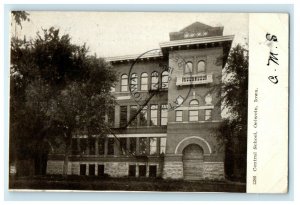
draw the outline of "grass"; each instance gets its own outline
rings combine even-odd
[[[167,180],[156,178],[110,178],[106,177],[102,178],[90,176],[58,176],[48,175],[46,176],[22,177],[10,177],[9,185],[10,189],[29,189],[38,190],[42,189],[53,190],[88,190],[97,191],[101,190],[130,191],[160,191],[164,192],[168,191],[179,192],[246,192],[246,185],[242,183],[236,183],[225,181],[195,181],[173,180]]]

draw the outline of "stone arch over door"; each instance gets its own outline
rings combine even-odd
[[[198,136],[190,136],[192,137],[187,137],[180,141],[177,145],[175,149],[175,154],[183,154],[183,151],[185,147],[191,144],[196,144],[200,146],[203,150],[203,154],[206,155],[210,155],[212,152],[212,150],[208,142],[204,139]]]
[[[197,144],[188,144],[183,150],[183,158],[182,156],[183,164],[183,178],[186,180],[199,180],[203,179],[204,166],[203,159],[204,152],[202,148],[202,147]]]

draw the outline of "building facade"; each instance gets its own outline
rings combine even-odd
[[[96,175],[101,176],[108,175],[112,177],[156,177],[191,180],[212,179],[224,179],[224,151],[222,143],[214,135],[214,131],[219,125],[221,121],[220,88],[222,77],[222,69],[225,65],[232,42],[234,36],[223,36],[223,27],[213,27],[196,22],[177,32],[170,33],[170,41],[161,43],[159,49],[148,51],[139,55],[113,57],[105,59],[110,62],[118,74],[119,81],[112,90],[117,102],[114,110],[109,110],[106,117],[107,123],[110,127],[110,132],[104,137],[95,137],[89,140],[84,136],[74,136],[72,143],[72,154],[69,158],[68,174],[77,175]],[[48,157],[47,174],[61,174],[63,170],[63,157],[56,152],[52,152]]]

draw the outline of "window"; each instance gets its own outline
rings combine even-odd
[[[84,164],[80,164],[80,175],[86,175],[86,165]]]
[[[104,176],[104,165],[98,165],[98,176]]]
[[[146,73],[142,73],[141,76],[141,90],[144,91],[148,90],[148,74]]]
[[[150,138],[150,155],[153,155],[157,154],[157,138]]]
[[[145,177],[146,175],[146,165],[139,165],[139,177]]]
[[[167,125],[168,119],[168,109],[166,104],[162,105],[161,106],[161,125]]]
[[[107,154],[110,155],[114,155],[114,140],[115,142],[114,138],[108,138],[108,145],[107,149],[108,147]]]
[[[157,90],[159,86],[159,77],[158,72],[154,71],[151,75],[151,90]]]
[[[149,168],[149,177],[156,177],[157,175],[157,166],[155,165],[150,165]]]
[[[160,154],[165,154],[166,150],[166,138],[160,138]]]
[[[95,174],[95,165],[94,164],[90,164],[89,167],[89,174],[90,176],[94,176]]]
[[[110,127],[114,127],[115,117],[115,110],[113,107],[112,109],[108,109],[107,115],[108,119],[108,124]]]
[[[128,76],[125,74],[124,73],[121,77],[121,92],[129,91],[128,90]]]
[[[198,110],[189,110],[189,121],[198,121]]]
[[[105,139],[103,138],[98,138],[98,149],[99,155],[104,155],[105,151]]]
[[[203,61],[199,61],[197,67],[197,71],[198,73],[205,72],[205,62]]]
[[[150,114],[151,120],[150,124],[151,126],[153,125],[157,125],[158,111],[158,105],[151,105],[150,108],[150,112],[151,110]]]
[[[127,125],[127,106],[120,106],[120,127],[123,127]]]
[[[136,175],[136,165],[129,165],[129,174],[128,172],[129,177],[135,177]]]
[[[131,107],[130,105],[130,120],[135,116],[134,120],[130,123],[130,126],[136,127],[137,125],[137,119],[135,115],[137,114],[137,106],[136,105],[132,105]]]
[[[144,138],[139,138],[139,154],[142,155],[146,155],[147,153],[147,138],[146,138],[142,137]]]
[[[138,87],[138,78],[136,73],[134,73],[131,75],[130,82],[130,91],[133,92],[138,90],[137,85]]]
[[[167,89],[168,87],[169,75],[167,71],[164,71],[162,74],[162,89]]]
[[[95,155],[95,138],[89,138],[89,154],[91,155]]]
[[[130,153],[134,155],[136,152],[136,138],[129,138],[129,142],[130,144],[129,145]]]
[[[181,110],[176,110],[175,113],[175,120],[176,122],[180,122],[183,121],[183,111]]]
[[[185,64],[184,73],[185,74],[187,74],[192,73],[193,69],[193,63],[192,62],[188,62]]]
[[[72,154],[75,155],[79,154],[80,152],[77,142],[79,142],[77,140],[79,139],[77,138],[72,138],[72,143],[71,141],[72,149]]]
[[[195,100],[191,100],[189,105],[193,107],[194,106],[198,106],[199,104],[199,102],[198,101],[194,99]]]
[[[140,113],[140,125],[143,126],[147,126],[147,118],[148,106],[144,106]]]
[[[120,138],[120,155],[125,155],[126,154],[127,146],[127,138]]]
[[[211,120],[212,118],[212,110],[208,109],[210,110],[205,110],[205,120]]]
[[[83,154],[87,154],[88,140],[85,138],[81,138],[80,141],[80,153]]]

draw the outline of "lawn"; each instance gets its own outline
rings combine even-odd
[[[92,190],[96,191],[103,190],[112,190],[135,191],[159,191],[166,192],[164,191],[187,192],[246,192],[246,185],[243,183],[236,183],[225,181],[195,181],[173,180],[169,180],[150,178],[103,178],[87,176],[69,176],[65,177],[61,176],[35,176],[33,177],[10,177],[9,185],[10,189],[30,189],[37,190],[41,189],[54,190]]]

